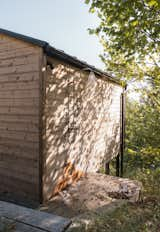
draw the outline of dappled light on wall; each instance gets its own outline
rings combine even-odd
[[[46,84],[46,96],[45,113],[44,111],[46,128],[45,135],[45,159],[46,161],[44,167],[44,195],[47,199],[74,181],[76,181],[87,172],[98,172],[103,162],[109,160],[118,153],[120,136],[120,105],[119,101],[121,92],[121,88],[106,80],[102,78],[96,77],[94,73],[82,70],[80,71],[67,65],[60,64],[52,59],[54,70],[48,69]]]

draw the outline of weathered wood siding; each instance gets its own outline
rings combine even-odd
[[[40,71],[42,56],[42,52],[41,48],[32,45],[10,37],[0,34],[0,194],[9,194],[12,198],[27,199],[37,201],[39,200],[39,121],[40,121],[39,117],[40,75]]]
[[[48,67],[48,72],[46,82],[46,101],[44,114],[46,126],[46,132],[44,138],[45,147],[44,156],[44,174],[43,178],[44,184],[44,199],[48,199],[67,184],[72,182],[77,179],[86,172],[95,172],[99,170],[104,161],[109,161],[112,157],[117,155],[120,143],[120,96],[122,92],[122,87],[109,81],[103,77],[95,77],[84,70],[80,70],[54,59],[49,59],[53,64],[54,69],[51,71]]]

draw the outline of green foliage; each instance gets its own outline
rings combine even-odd
[[[160,143],[159,145],[160,137],[160,125],[159,123],[160,119],[159,108],[158,110],[156,106],[154,108],[151,103],[145,102],[141,103],[130,101],[128,100],[126,112],[127,112],[126,119],[126,157],[128,157],[127,161],[132,168],[136,163],[136,167],[147,168],[156,168],[160,167]]]
[[[105,45],[108,53],[112,56],[115,51],[125,55],[126,57],[131,58],[133,54],[137,54],[143,57],[149,53],[157,53],[157,50],[160,40],[158,36],[160,32],[159,24],[160,20],[160,4],[159,0],[137,0],[133,1],[127,0],[112,0],[114,1],[106,0],[93,0],[91,1],[87,0],[86,3],[90,3],[90,12],[94,12],[96,11],[101,21],[99,26],[95,29],[92,29],[91,32],[99,35],[105,41]]]
[[[159,120],[160,122],[159,106],[154,101],[154,105],[153,107],[152,102],[149,103],[150,99],[146,99],[148,100],[145,102],[140,102],[140,103],[129,100],[127,104],[126,111],[127,115],[126,116],[126,144],[129,149],[136,151],[140,151],[140,149],[142,149],[142,153],[146,154],[144,148],[148,150],[150,154],[151,148],[152,147],[156,149],[160,148],[159,142],[160,140],[160,127]]]
[[[132,153],[132,159],[136,157],[136,161],[142,164],[144,160],[154,160],[154,166],[156,161],[154,156],[158,157],[158,154],[160,147],[159,143],[160,139],[160,123],[159,125],[160,117],[160,58],[159,54],[160,50],[160,0],[137,0],[133,1],[127,0],[86,0],[86,4],[90,4],[90,12],[96,12],[100,19],[100,23],[98,27],[94,29],[90,29],[90,33],[94,33],[98,35],[103,46],[104,52],[101,57],[106,66],[107,71],[111,73],[118,78],[125,81],[130,85],[134,82],[141,81],[144,87],[139,86],[135,89],[141,94],[140,102],[128,101],[127,106],[127,115],[126,146],[128,150],[127,154]]]
[[[159,145],[160,137],[159,113],[157,110],[157,106],[151,107],[152,104],[148,101],[137,102],[132,100],[127,99],[126,130],[126,146],[124,158],[124,177],[135,179],[141,181],[143,185],[142,202],[134,204],[128,204],[117,209],[113,212],[109,214],[105,213],[102,215],[97,215],[97,218],[89,228],[82,231],[96,231],[94,232],[102,231],[106,231],[113,232],[111,231],[126,232],[130,231],[139,232],[154,232],[160,231],[160,159],[160,143]],[[115,176],[115,161],[112,161],[111,165],[111,174]]]
[[[150,196],[160,196],[160,142],[159,144],[160,138],[160,123],[159,125],[160,117],[159,110],[156,108],[159,106],[155,105],[154,108],[149,101],[140,103],[128,100],[127,106],[126,125],[126,142],[125,161],[125,175],[128,177],[135,178],[139,180],[143,183],[144,187],[145,195]]]
[[[100,23],[98,27],[93,29],[89,29],[89,32],[98,36],[103,47],[104,51],[101,55],[101,60],[105,63],[107,72],[128,83],[129,87],[132,86],[131,90],[139,93],[139,102],[127,98],[126,111],[126,146],[124,158],[124,175],[133,179],[138,179],[143,183],[144,189],[144,203],[133,205],[129,205],[125,208],[121,208],[114,213],[108,216],[104,214],[104,218],[98,218],[94,225],[90,231],[152,231],[160,231],[160,165],[160,55],[160,1],[158,0],[102,0],[86,0],[86,4],[90,4],[90,12],[96,13],[100,19]],[[115,174],[115,161],[111,167],[111,174]],[[134,89],[131,84],[138,83]]]
[[[104,210],[102,214],[92,215],[92,222],[88,225],[82,224],[84,223],[79,223],[79,225],[74,228],[71,229],[67,232],[123,232],[159,232],[160,230],[160,202],[158,202],[153,198],[147,198],[143,203],[133,204],[129,203],[121,206],[117,208],[110,212],[105,212]]]
[[[106,0],[86,0],[86,4],[90,4],[90,12],[96,13],[100,19],[100,23],[98,27],[93,29],[89,29],[89,33],[98,35],[104,49],[104,53],[100,55],[102,60],[106,65],[106,70],[117,77],[128,82],[131,81],[143,80],[152,83],[158,90],[160,86],[160,58],[159,54],[160,50],[160,0],[136,0],[132,1],[128,0],[112,0],[114,1]],[[154,94],[157,96],[157,94],[154,90]]]
[[[102,215],[95,220],[93,225],[89,228],[88,228],[87,232],[93,231],[94,232],[104,231],[115,232],[115,231],[122,232],[149,232],[158,231],[159,227],[160,213],[160,205],[158,205],[154,202],[149,201],[151,202],[145,202],[145,208],[144,205],[128,204],[127,206],[123,206],[117,209],[113,212],[107,215],[106,214]]]

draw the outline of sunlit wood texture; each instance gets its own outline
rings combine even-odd
[[[46,57],[41,48],[11,37],[0,35],[0,194],[9,194],[11,199],[15,197],[18,199],[27,199],[40,202],[42,198],[42,188],[44,200],[48,200],[52,196],[68,185],[76,181],[87,172],[97,172],[101,168],[103,163],[110,161],[112,157],[117,156],[120,145],[120,98],[122,91],[121,86],[110,81],[105,77],[99,76],[92,73],[88,70],[79,69],[75,67],[56,59]],[[45,65],[48,60],[48,66]]]
[[[120,98],[122,91],[122,87],[110,81],[105,77],[95,76],[88,71],[81,70],[55,59],[48,58],[54,68],[52,71],[48,66],[48,71],[46,81],[46,98],[44,116],[46,124],[46,133],[44,137],[45,148],[44,169],[44,198],[48,199],[69,183],[71,183],[77,179],[86,172],[95,172],[99,170],[103,162],[108,162],[110,159],[118,154],[120,143]]]

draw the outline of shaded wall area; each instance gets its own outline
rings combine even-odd
[[[47,69],[46,88],[46,99],[44,113],[44,123],[46,129],[44,135],[44,174],[43,178],[44,188],[43,186],[44,199],[48,199],[54,194],[67,185],[79,179],[85,172],[98,172],[103,162],[107,162],[118,153],[120,140],[120,97],[122,89],[119,85],[111,83],[105,78],[96,76],[88,71],[80,70],[54,59],[49,58],[49,62],[53,65],[54,69],[52,71],[49,65]]]
[[[39,103],[39,82],[40,66],[42,54],[41,48],[35,46],[17,39],[16,39],[0,34],[0,195],[6,196],[9,200],[14,199],[18,201],[28,200],[39,201]]]

